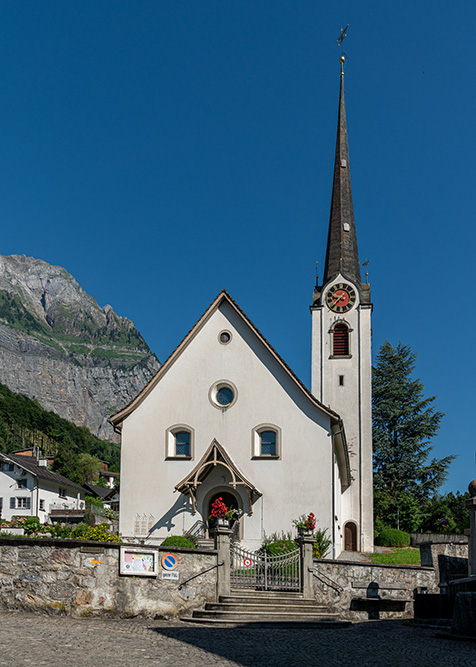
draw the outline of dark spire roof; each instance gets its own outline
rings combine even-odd
[[[351,185],[345,108],[343,59],[341,59],[340,91],[336,148],[332,197],[323,284],[333,279],[339,272],[347,278],[355,283],[357,287],[361,288],[361,276],[354,216]]]

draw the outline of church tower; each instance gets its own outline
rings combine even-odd
[[[349,452],[352,482],[341,497],[334,497],[334,535],[342,540],[341,550],[373,551],[372,426],[371,407],[371,313],[370,284],[362,282],[361,277],[352,197],[344,93],[344,57],[341,57],[340,91],[333,185],[326,255],[322,285],[315,284],[312,307],[312,392],[321,402],[335,410],[343,419]]]

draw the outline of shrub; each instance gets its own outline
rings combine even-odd
[[[170,536],[165,539],[160,546],[170,547],[196,548],[196,546],[193,541],[188,538],[184,536]]]
[[[78,535],[77,533],[79,526],[72,532],[71,537],[79,539],[107,542],[122,542],[120,535],[110,533],[108,524],[99,524],[95,526],[86,526],[86,528],[81,528]]]
[[[103,508],[104,506],[104,502],[99,498],[98,498],[91,496],[87,495],[86,494],[85,499],[86,506],[93,506]]]
[[[331,539],[327,535],[327,528],[325,529],[317,529],[315,532],[315,541],[313,545],[313,558],[324,558],[327,554],[331,545]]]
[[[269,542],[262,547],[267,554],[271,556],[275,556],[282,555],[288,552],[295,550],[298,546],[294,540],[283,540],[281,539],[273,542]]]
[[[386,546],[390,547],[394,546],[398,547],[409,546],[410,544],[410,537],[409,533],[395,529],[386,527],[387,528],[383,528],[375,540],[375,544],[382,546]]]
[[[83,521],[89,526],[93,527],[95,525],[95,521],[96,521],[94,512],[90,510],[89,510],[85,512]]]

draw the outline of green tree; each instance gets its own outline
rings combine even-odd
[[[374,459],[374,489],[378,491],[387,491],[397,501],[402,493],[409,494],[420,500],[432,496],[446,479],[449,467],[454,456],[428,460],[432,449],[431,440],[437,434],[443,414],[434,407],[435,397],[424,398],[424,387],[421,381],[412,377],[415,367],[416,354],[409,347],[399,343],[395,348],[388,342],[384,342],[377,356],[377,364],[373,371],[373,437]]]
[[[77,466],[78,473],[81,479],[81,484],[86,483],[96,483],[99,477],[99,473],[101,469],[101,462],[97,459],[89,454],[84,452],[78,455]]]

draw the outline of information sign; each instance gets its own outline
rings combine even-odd
[[[140,576],[157,576],[158,572],[158,551],[147,549],[131,547],[121,547],[120,552],[120,574]]]

